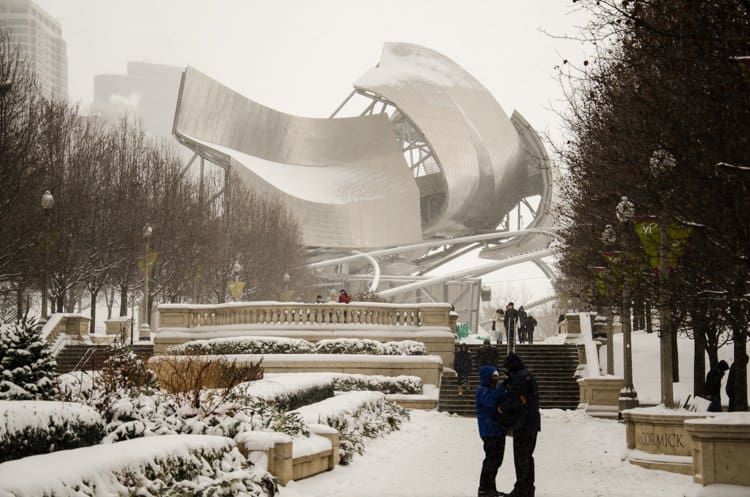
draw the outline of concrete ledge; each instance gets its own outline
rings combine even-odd
[[[277,478],[278,484],[285,486],[289,481],[303,479],[332,469],[339,464],[339,432],[327,426],[311,425],[311,439],[298,438],[294,439],[280,433],[254,432],[238,443],[238,449],[247,457],[254,453],[262,453],[266,461],[266,469]],[[297,448],[297,452],[303,452],[303,454],[295,457],[295,440],[298,444],[309,440],[314,445],[323,446],[327,448],[309,453],[304,449]],[[319,443],[322,439],[327,439],[327,443]]]
[[[725,484],[746,486],[750,487],[750,471],[747,470],[750,459],[750,411],[741,413],[721,413],[712,418],[704,419],[685,420],[685,428],[691,439],[693,447],[692,454],[694,470],[694,482],[704,485]]]
[[[261,366],[266,373],[327,372],[335,372],[355,374],[393,376],[409,375],[418,377],[422,379],[423,384],[439,385],[442,371],[442,360],[437,356],[403,356],[340,354],[239,354],[217,356],[211,355],[195,356],[156,356],[151,358],[149,362],[155,362],[167,357],[171,359],[183,357],[190,357],[192,361],[207,360],[220,357],[229,361],[246,362],[257,362],[262,361]]]
[[[639,408],[622,411],[622,415],[626,426],[626,438],[627,446],[631,451],[630,462],[645,467],[686,474],[692,474],[692,461],[693,445],[683,423],[687,420],[706,417],[700,414],[657,407],[650,408]],[[685,466],[690,459],[690,470]]]
[[[381,341],[412,340],[423,343],[427,350],[427,354],[440,356],[444,364],[453,364],[455,335],[448,327],[438,326],[380,326],[376,328],[370,325],[325,324],[306,327],[299,326],[291,327],[287,325],[234,325],[224,326],[219,329],[215,327],[177,328],[161,327],[152,333],[155,354],[163,354],[167,352],[168,347],[196,340],[203,340],[215,338],[252,336],[266,336],[299,338],[314,342],[324,339],[349,338],[363,338]]]
[[[385,399],[396,403],[405,408],[428,410],[436,409],[438,405],[439,395],[439,389],[436,385],[426,384],[423,387],[423,394],[386,394]]]
[[[579,388],[580,402],[578,408],[584,410],[586,414],[594,417],[611,418],[617,419],[619,415],[619,400],[620,392],[624,385],[624,381],[621,377],[611,376],[604,376],[600,377],[582,378],[577,380]]]

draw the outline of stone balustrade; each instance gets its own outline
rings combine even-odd
[[[89,329],[90,317],[78,314],[56,313],[51,315],[42,330],[42,336],[48,343],[53,344],[60,338],[65,335],[70,339],[77,341],[85,340],[89,334]]]
[[[348,325],[392,326],[409,326],[413,327],[434,326],[450,327],[449,313],[451,307],[447,304],[396,304],[365,302],[318,304],[279,302],[241,302],[224,304],[206,305],[164,304],[158,306],[160,328],[176,327],[190,329],[194,328],[239,325],[282,325],[305,326]]]
[[[225,337],[250,336],[281,336],[301,338],[312,341],[335,338],[365,338],[382,341],[401,340],[416,340],[425,344],[428,354],[440,356],[444,364],[453,364],[455,332],[451,331],[450,304],[399,304],[372,302],[333,303],[321,304],[286,302],[263,302],[259,301],[207,305],[163,304],[157,307],[157,318],[151,323],[155,354],[165,353],[169,346],[195,340]]]

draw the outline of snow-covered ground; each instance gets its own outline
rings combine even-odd
[[[364,455],[355,457],[349,466],[340,466],[330,472],[290,484],[281,490],[281,497],[401,497],[464,497],[475,496],[483,454],[475,419],[451,416],[445,413],[413,410],[411,419],[400,430],[369,442]],[[674,497],[693,496],[750,497],[750,490],[742,487],[701,487],[689,476],[642,468],[628,463],[624,425],[615,421],[594,419],[578,411],[542,410],[542,429],[535,454],[536,466],[536,497]],[[659,403],[659,384],[658,337],[656,333],[634,332],[633,337],[634,382],[642,403]],[[675,385],[675,398],[684,398],[692,389],[692,341],[682,336],[679,340],[681,381]],[[507,438],[505,458],[497,479],[499,491],[510,491],[515,480],[512,457],[512,440]],[[615,372],[622,375],[622,337],[615,336]],[[723,347],[718,355],[731,363],[731,347]],[[545,343],[561,342],[557,336]],[[600,356],[606,357],[606,350],[602,349]]]
[[[475,496],[483,454],[475,419],[457,417],[433,411],[412,411],[412,419],[398,431],[369,442],[364,455],[356,457],[349,466],[339,466],[332,471],[308,479],[290,483],[281,492],[280,497],[466,497]],[[699,486],[692,482],[692,477],[645,469],[630,464],[624,460],[626,456],[624,425],[614,422],[590,418],[577,411],[543,410],[542,426],[536,452],[536,497],[682,497],[686,491],[695,491]],[[499,490],[510,491],[515,480],[512,457],[512,440],[507,438],[505,458],[497,479]]]

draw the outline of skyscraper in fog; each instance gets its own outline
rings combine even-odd
[[[30,68],[35,75],[45,95],[55,98],[68,98],[68,76],[66,44],[62,36],[62,31],[60,23],[30,0],[0,0],[0,27],[7,29],[9,33],[11,41],[20,47],[21,55],[26,58]]]

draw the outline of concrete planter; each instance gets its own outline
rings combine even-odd
[[[692,450],[694,473],[694,481],[702,485],[723,484],[750,486],[750,413],[728,413],[705,419],[695,419],[685,421],[685,428],[692,441]]]
[[[584,378],[578,379],[580,402],[578,408],[584,410],[586,414],[596,417],[617,419],[619,415],[619,400],[620,392],[624,385],[624,381],[621,377],[609,376],[601,376],[603,377]]]
[[[684,474],[693,474],[693,446],[692,441],[685,428],[684,421],[699,418],[705,418],[705,415],[683,411],[672,410],[661,407],[639,408],[622,411],[622,415],[626,426],[626,436],[627,446],[630,451],[629,462],[650,469],[657,469]]]

